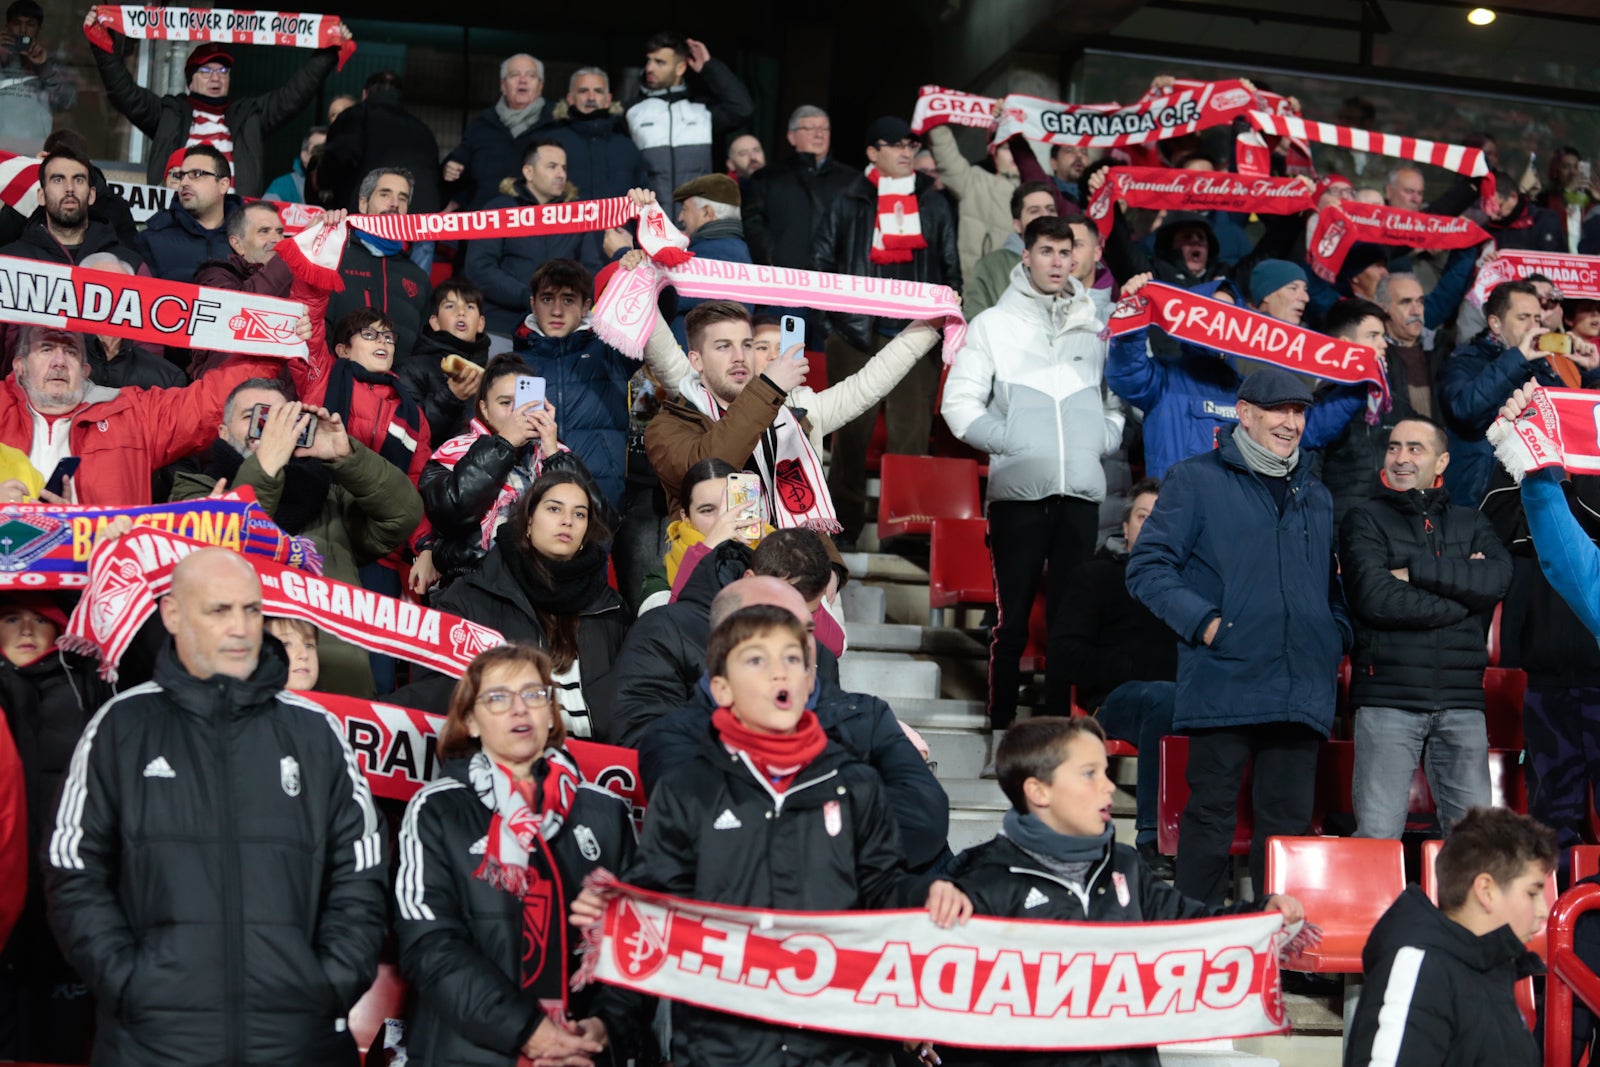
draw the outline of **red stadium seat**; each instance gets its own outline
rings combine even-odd
[[[1189,740],[1185,735],[1170,735],[1162,738],[1160,744],[1160,771],[1158,795],[1158,846],[1162,854],[1170,856],[1177,854],[1181,817],[1189,798],[1186,770]],[[1253,831],[1253,816],[1251,802],[1252,774],[1248,766],[1242,780],[1238,806],[1238,816],[1234,838],[1230,848],[1230,855],[1248,855]]]
[[[986,543],[987,523],[981,518],[937,519],[931,524],[931,540],[929,566],[929,605],[935,609],[965,604],[991,605],[995,603],[993,566]]]
[[[1570,876],[1573,883],[1600,873],[1600,845],[1579,845],[1570,848]]]
[[[906,534],[930,534],[933,520],[940,518],[977,519],[983,516],[976,463],[972,460],[886,454],[881,463],[878,526],[879,540]]]
[[[1323,929],[1322,944],[1285,963],[1289,969],[1325,973],[1358,973],[1363,970],[1361,954],[1372,927],[1406,887],[1402,842],[1395,840],[1311,837],[1272,837],[1267,842],[1265,895],[1285,893],[1297,897]]]
[[[1105,745],[1108,756],[1137,756],[1137,747],[1127,742],[1108,738]],[[1071,717],[1091,717],[1091,712],[1079,705],[1077,687],[1073,686],[1071,692],[1072,705],[1071,712]]]
[[[1518,669],[1491,667],[1485,670],[1484,685],[1486,707],[1485,711],[1489,745],[1493,749],[1504,749],[1520,752],[1523,747],[1522,713],[1527,684],[1526,674]]]
[[[1488,667],[1499,667],[1502,647],[1501,641],[1502,637],[1501,631],[1502,625],[1503,603],[1497,603],[1495,607],[1487,633],[1486,649],[1488,658]]]
[[[385,1019],[404,1018],[408,987],[393,963],[380,962],[375,982],[350,1011],[347,1022],[364,1063],[370,1046],[382,1039]]]

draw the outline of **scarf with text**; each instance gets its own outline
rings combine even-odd
[[[354,41],[347,41],[337,32],[342,23],[338,16],[266,11],[123,5],[97,5],[92,10],[94,21],[84,23],[84,35],[96,48],[109,53],[115,51],[111,31],[131,39],[189,41],[320,49],[330,47],[339,48],[338,66],[341,70],[356,48]]]
[[[1457,249],[1470,247],[1492,240],[1479,224],[1463,216],[1446,216],[1348,200],[1340,200],[1319,211],[1308,242],[1308,258],[1314,271],[1326,281],[1333,282],[1351,248],[1358,242],[1426,249]]]
[[[997,124],[995,116],[999,103],[997,99],[926,84],[920,90],[910,124],[912,131],[920,136],[934,126],[952,124],[993,130]]]
[[[1600,474],[1600,394],[1592,390],[1539,387],[1534,390],[1529,406],[1514,423],[1498,417],[1485,435],[1495,448],[1496,455],[1516,482],[1520,482],[1527,473],[1553,467],[1561,468],[1573,474]]]
[[[1214,210],[1268,214],[1293,214],[1315,208],[1312,189],[1301,179],[1165,168],[1113,167],[1106,170],[1106,180],[1085,210],[1104,236],[1109,235],[1113,221],[1113,204],[1116,200],[1137,208],[1206,211]]]
[[[981,917],[943,931],[921,910],[826,912],[753,911],[642,891],[597,872],[585,883],[609,894],[603,918],[586,933],[587,955],[573,986],[596,979],[632,990],[766,1022],[863,1037],[1006,1050],[1094,1050],[1279,1033],[1289,1029],[1278,975],[1280,951],[1291,944],[1277,912],[1189,921],[1115,924],[1047,922]],[[1134,889],[1118,871],[1107,876],[1124,907]],[[830,803],[799,818],[828,819]]]
[[[1001,103],[1001,116],[994,138],[1001,142],[1018,133],[1030,140],[1046,143],[1106,148],[1123,148],[1182,136],[1214,126],[1231,123],[1235,117],[1266,107],[1277,107],[1282,98],[1253,89],[1237,78],[1213,82],[1185,82],[1167,91],[1152,91],[1134,105],[1064,103],[1021,94],[1008,94]]]
[[[869,260],[877,264],[909,263],[915,252],[928,248],[922,233],[916,191],[916,172],[902,178],[889,178],[881,174],[875,166],[869,165],[864,174],[876,189],[877,199]]]
[[[300,619],[358,647],[408,660],[452,677],[460,677],[477,654],[506,642],[500,633],[477,623],[328,578],[315,576],[255,555],[245,554],[261,580],[264,614]],[[127,535],[97,543],[89,561],[89,582],[58,644],[68,651],[98,657],[103,677],[114,681],[120,659],[171,584],[172,570],[183,557],[207,544],[156,529],[136,528]]]
[[[103,507],[45,504],[8,504],[0,507],[0,588],[62,589],[88,586],[91,558],[113,520],[126,515],[136,527],[168,531],[207,545],[219,546],[320,574],[323,560],[311,538],[291,536],[274,523],[261,508],[251,487],[245,486],[222,497],[130,507]]]
[[[0,322],[52,326],[76,333],[110,335],[159,346],[177,346],[276,358],[307,358],[307,345],[295,335],[296,322],[306,311],[301,303],[261,295],[0,255]]]
[[[331,230],[313,218],[304,229],[278,243],[277,251],[294,275],[321,289],[342,292],[343,284],[338,268],[351,228],[384,241],[407,242],[440,240],[509,239],[578,233],[617,228],[637,217],[639,245],[654,261],[669,267],[689,262],[688,240],[670,221],[658,203],[639,207],[627,196],[598,200],[574,201],[536,205],[519,205],[451,213],[352,215]]]
[[[1528,251],[1500,250],[1496,257],[1480,267],[1468,299],[1480,306],[1493,289],[1504,282],[1523,279],[1534,273],[1543,274],[1559,289],[1564,299],[1600,300],[1600,256],[1558,254]]]
[[[944,322],[943,360],[949,365],[964,343],[966,324],[957,295],[948,286],[697,258],[675,269],[664,270],[651,264],[614,272],[592,313],[593,328],[602,340],[635,359],[641,358],[657,317],[656,302],[660,291],[670,284],[681,296],[720,298],[756,305],[793,306],[902,320],[926,319]]]
[[[711,722],[725,748],[730,752],[743,753],[755,767],[778,792],[784,792],[801,770],[820,756],[829,741],[814,711],[804,709],[794,732],[788,735],[761,733],[749,728],[728,707],[718,707],[713,713]]]
[[[1379,413],[1390,405],[1386,372],[1377,351],[1351,341],[1330,337],[1256,311],[1153,282],[1115,305],[1107,325],[1111,337],[1155,325],[1177,340],[1236,357],[1258,361],[1339,384],[1369,383],[1368,422],[1375,422]]]

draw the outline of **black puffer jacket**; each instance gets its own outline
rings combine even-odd
[[[960,292],[963,278],[957,248],[956,221],[947,198],[935,190],[931,179],[919,173],[915,181],[920,228],[928,248],[914,252],[910,263],[874,264],[869,259],[877,216],[877,189],[862,175],[855,175],[852,183],[836,194],[815,239],[815,269],[824,272],[914,281],[947,286]],[[881,323],[868,316],[828,311],[826,315],[828,332],[837,333],[858,350],[871,351],[871,339]],[[907,323],[898,321],[886,332],[892,336]]]
[[[440,778],[419,791],[408,804],[399,834],[395,924],[402,972],[416,992],[407,1040],[408,1061],[420,1067],[513,1067],[519,1050],[544,1016],[536,999],[519,986],[524,953],[522,900],[475,877],[493,815],[492,796],[486,801],[472,786],[467,758],[444,762]],[[580,964],[582,940],[565,920],[586,876],[597,867],[620,872],[632,861],[637,846],[627,802],[587,782],[579,787],[559,833],[546,843],[555,862],[559,907],[549,916],[547,951],[563,951],[569,976]],[[606,1025],[610,1062],[625,1063],[635,1053],[647,1025],[641,1014],[652,1002],[611,985],[594,983],[571,997],[567,1012],[572,1019],[597,1017]]]
[[[1213,908],[1182,895],[1167,882],[1154,877],[1132,846],[1112,842],[1101,862],[1092,866],[1082,890],[1041,868],[1039,861],[1002,834],[958,855],[946,875],[971,898],[975,915],[1063,922],[1132,923],[1184,920],[1261,911],[1262,901]],[[1156,1067],[1161,1061],[1155,1048],[1130,1048],[1081,1053],[991,1051],[940,1046],[938,1050],[944,1064],[960,1067]],[[1118,874],[1129,891],[1126,905],[1111,889]]]
[[[1469,508],[1450,506],[1447,489],[1399,491],[1382,484],[1370,500],[1350,510],[1341,524],[1339,557],[1347,604],[1356,632],[1350,698],[1353,707],[1374,706],[1426,711],[1484,708],[1483,671],[1487,663],[1485,639],[1488,616],[1511,582],[1511,560],[1488,520]],[[1398,579],[1390,571],[1408,569],[1409,580]],[[1482,552],[1482,561],[1468,558]]]
[[[486,366],[490,341],[487,334],[481,334],[475,342],[469,343],[461,341],[448,332],[429,328],[425,325],[409,355],[397,364],[396,373],[415,401],[422,407],[429,426],[431,449],[438,449],[443,443],[466,431],[472,401],[457,398],[449,388],[449,380],[441,366],[441,360],[452,354],[459,355],[482,368]]]
[[[929,879],[911,875],[904,867],[897,829],[877,773],[834,743],[802,770],[775,805],[771,788],[712,735],[694,758],[664,778],[653,792],[638,856],[623,878],[629,884],[710,903],[788,911],[833,911],[921,907],[925,903]],[[777,1026],[675,1003],[672,1011],[674,1061],[704,1067],[879,1067],[887,1062],[888,1045],[809,1030]],[[843,826],[830,834],[823,808],[835,803]]]
[[[829,207],[856,183],[859,174],[830,156],[820,158],[810,153],[794,153],[782,161],[758,170],[750,179],[743,196],[742,216],[745,235],[754,262],[814,270],[818,223],[827,217]]]
[[[426,123],[406,109],[400,94],[391,89],[373,88],[366,91],[364,99],[342,112],[328,131],[324,152],[316,171],[317,185],[331,195],[330,207],[358,210],[358,190],[366,175],[381,166],[401,167],[410,172],[414,180],[408,211],[414,214],[437,213],[443,205],[440,190],[440,153],[434,134]]]
[[[384,840],[366,781],[334,717],[285,690],[288,660],[278,641],[268,638],[252,677],[195,679],[180,663],[170,642],[159,657],[152,682],[128,690],[105,705],[90,723],[76,752],[46,856],[50,921],[66,955],[95,994],[98,1015],[94,1063],[112,1065],[351,1064],[356,1054],[344,1017],[373,980],[385,928]]]
[[[490,550],[477,570],[461,578],[433,600],[431,606],[498,630],[509,641],[548,647],[545,631],[526,592],[495,547]],[[605,738],[604,727],[612,715],[617,657],[628,627],[627,613],[618,593],[604,584],[591,602],[580,610],[576,636],[582,689],[594,738]]]
[[[1128,554],[1122,536],[1110,539],[1093,557],[1077,566],[1069,577],[1064,602],[1075,605],[1065,625],[1071,675],[1080,706],[1095,710],[1112,690],[1127,681],[1175,681],[1177,668],[1177,635],[1127,590],[1126,577]]]
[[[1367,984],[1345,1038],[1345,1064],[1381,1062],[1372,1055],[1380,1031],[1391,1050],[1382,1061],[1400,1067],[1535,1067],[1543,1062],[1539,1046],[1523,1021],[1514,998],[1514,983],[1528,975],[1544,973],[1544,967],[1506,925],[1479,937],[1441,913],[1415,885],[1410,887],[1393,903],[1373,929],[1362,952]]]
[[[370,251],[356,235],[347,241],[338,269],[345,288],[329,297],[326,316],[330,336],[342,317],[363,308],[374,308],[388,316],[394,324],[397,333],[396,352],[412,352],[431,309],[431,284],[427,273],[404,255],[379,256]]]

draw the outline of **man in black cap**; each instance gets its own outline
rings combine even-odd
[[[42,7],[34,0],[16,0],[6,9],[4,31],[0,35],[0,140],[17,143],[13,148],[33,151],[52,132],[52,113],[70,111],[77,102],[77,86],[72,74],[52,60],[40,36],[44,15]]]
[[[159,95],[135,83],[123,61],[127,38],[105,27],[113,43],[112,51],[91,48],[112,106],[152,140],[147,150],[147,184],[164,185],[166,161],[178,149],[203,143],[212,145],[228,158],[233,174],[233,191],[245,198],[261,197],[266,185],[263,158],[263,138],[290,122],[315,99],[323,82],[335,69],[339,50],[337,44],[316,50],[308,61],[278,88],[261,95],[235,98],[230,95],[232,55],[219,44],[203,43],[193,48],[184,66],[189,81],[187,94]],[[101,31],[94,8],[85,19],[86,27]],[[350,39],[349,29],[340,23],[335,32],[343,40]]]
[[[1310,829],[1319,745],[1332,730],[1337,665],[1353,640],[1334,561],[1335,542],[1331,495],[1313,476],[1300,448],[1311,392],[1296,374],[1267,366],[1242,379],[1237,398],[1238,425],[1212,450],[1173,465],[1128,561],[1127,589],[1176,632],[1180,640],[1175,729],[1190,736],[1187,776],[1191,796],[1182,818],[1177,858],[1177,888],[1191,898],[1220,905],[1231,891],[1230,846],[1235,832],[1240,784],[1248,761],[1254,759],[1254,827],[1249,863],[1255,889],[1264,885],[1265,842],[1272,835],[1302,835]]]
[[[962,286],[954,219],[947,200],[935,192],[933,181],[912,168],[919,145],[905,119],[886,115],[872,122],[866,132],[867,171],[833,201],[817,233],[815,263],[818,271],[947,285],[959,292]],[[878,413],[876,405],[834,433],[829,487],[843,531],[837,542],[842,548],[852,546],[865,520],[865,457]],[[886,399],[887,452],[920,455],[927,452],[940,365],[937,349],[912,369]],[[828,379],[837,382],[855,373],[907,325],[906,321],[830,311],[825,317]]]

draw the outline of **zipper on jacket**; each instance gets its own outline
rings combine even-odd
[[[236,820],[233,788],[237,778],[230,759],[228,738],[230,722],[225,714],[216,714],[213,720],[213,737],[217,752],[219,813],[223,839],[221,847],[223,921],[221,934],[223,951],[225,1017],[227,1021],[226,1055],[228,1064],[243,1064],[245,1060],[242,1044],[244,1029],[243,995],[240,987],[243,970],[242,947],[242,911],[239,852],[239,828]],[[217,683],[218,708],[226,697],[225,684]]]
[[[737,756],[773,800],[774,804],[774,817],[781,816],[783,804],[786,799],[796,793],[829,780],[838,776],[838,769],[830,771],[826,774],[802,783],[798,782],[782,793],[778,792],[762,773],[757,769],[747,753],[740,751]]]
[[[1089,918],[1090,906],[1090,891],[1111,860],[1114,847],[1108,848],[1099,865],[1088,874],[1081,890],[1072,883],[1056,875],[1038,869],[1014,867],[1008,868],[1011,873],[1033,875],[1049,880],[1066,888],[1076,896],[1084,910],[1085,918]]]

